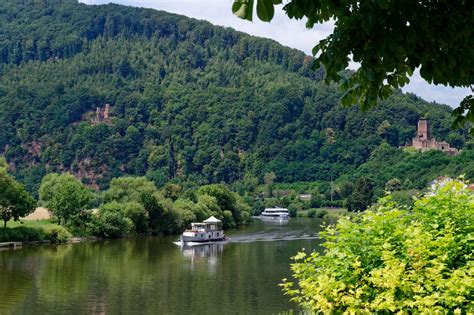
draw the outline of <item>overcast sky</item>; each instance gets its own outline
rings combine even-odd
[[[265,23],[258,21],[250,22],[239,19],[232,14],[230,10],[233,0],[140,0],[136,1],[130,0],[81,0],[79,1],[88,4],[103,4],[113,2],[119,4],[141,7],[153,8],[176,13],[199,19],[206,20],[216,25],[227,26],[257,36],[270,38],[275,40],[286,46],[299,49],[310,55],[312,47],[321,39],[331,33],[333,26],[329,24],[318,25],[314,29],[310,30],[306,29],[303,21],[299,21],[291,20],[285,16],[282,10],[276,10],[275,18],[269,23]],[[458,106],[461,100],[471,92],[468,88],[451,88],[440,85],[428,85],[416,72],[410,83],[402,90],[414,93],[429,101],[448,104],[454,107]]]

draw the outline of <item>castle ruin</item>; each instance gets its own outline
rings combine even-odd
[[[412,139],[411,143],[407,143],[406,147],[412,147],[420,151],[424,152],[430,150],[440,150],[449,154],[450,155],[456,155],[459,153],[458,149],[450,147],[450,144],[444,141],[440,142],[437,142],[436,139],[431,137],[430,129],[429,120],[425,119],[426,118],[421,118],[418,122],[417,128],[417,132],[416,136]]]
[[[94,125],[96,125],[103,122],[106,123],[110,123],[110,104],[105,104],[105,106],[104,108],[98,107],[96,109],[96,113],[95,117],[92,118],[91,123]]]

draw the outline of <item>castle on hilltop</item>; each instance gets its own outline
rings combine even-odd
[[[429,150],[440,150],[449,154],[450,155],[456,155],[459,153],[458,149],[450,147],[450,144],[444,141],[440,142],[437,142],[436,139],[431,137],[429,121],[425,118],[421,118],[418,122],[417,128],[417,132],[416,136],[412,138],[411,143],[407,143],[404,147],[412,147],[423,152]]]
[[[97,107],[96,109],[96,113],[95,117],[92,118],[91,123],[94,125],[96,125],[103,122],[106,123],[110,123],[110,104],[105,104],[105,108]]]

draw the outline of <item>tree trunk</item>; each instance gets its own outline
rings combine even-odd
[[[6,229],[7,222],[8,221],[4,220],[4,229]]]

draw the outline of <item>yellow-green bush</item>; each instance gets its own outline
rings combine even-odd
[[[393,202],[389,197],[381,200],[378,207],[354,218],[341,218],[335,226],[327,228],[323,235],[326,240],[324,254],[299,252],[291,266],[296,283],[284,280],[282,286],[285,293],[307,311],[317,313],[420,313],[424,314],[445,313],[466,314],[474,311],[474,196],[461,181],[449,181],[434,189],[424,197],[416,201],[411,211]]]

